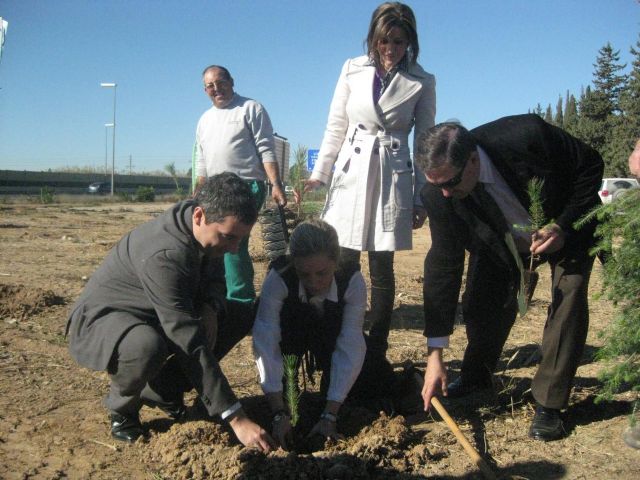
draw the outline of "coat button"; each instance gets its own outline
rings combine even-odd
[[[365,130],[365,126],[362,124],[358,124],[358,129]]]
[[[355,147],[354,151],[355,151],[356,154],[359,154],[361,151],[360,147]]]

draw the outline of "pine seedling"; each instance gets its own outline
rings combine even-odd
[[[292,354],[290,355],[283,355],[284,371],[285,374],[286,390],[285,394],[291,417],[291,425],[295,427],[299,419],[298,404],[299,404],[300,394],[298,386],[298,371],[297,367],[298,363],[298,357]]]
[[[541,229],[547,224],[553,222],[547,222],[543,208],[542,195],[544,180],[536,177],[534,177],[528,181],[527,191],[530,202],[528,212],[531,221],[529,225],[513,225],[516,229],[527,232],[532,234]],[[522,317],[526,313],[526,309],[530,302],[538,280],[538,273],[534,271],[533,265],[536,257],[531,255],[528,271],[524,273],[523,279],[524,283],[520,289],[524,288],[525,295],[524,300],[524,304],[520,306],[520,312]]]
[[[534,232],[540,229],[545,225],[546,221],[542,203],[542,191],[545,180],[534,177],[528,182],[527,189],[530,201],[529,212],[531,219],[531,224],[530,228],[532,232]],[[533,263],[534,257],[532,254],[530,261],[529,271],[533,270]]]

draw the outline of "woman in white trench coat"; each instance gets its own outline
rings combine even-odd
[[[385,354],[395,294],[395,280],[393,270],[393,251],[412,249],[412,228],[420,228],[427,217],[418,195],[425,182],[424,174],[413,166],[408,143],[408,134],[414,127],[414,138],[435,124],[435,78],[416,63],[419,48],[414,14],[408,6],[394,2],[381,4],[373,13],[367,38],[368,55],[347,60],[342,69],[331,105],[327,126],[315,166],[305,189],[310,190],[331,182],[322,217],[337,230],[342,251],[341,258],[347,261],[359,260],[360,252],[368,251],[371,282],[371,325],[368,342],[369,349]]]

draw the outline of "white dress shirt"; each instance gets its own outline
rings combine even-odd
[[[357,271],[351,278],[344,295],[344,306],[342,324],[331,359],[330,383],[327,396],[328,401],[343,402],[361,371],[366,351],[363,330],[364,316],[367,303],[367,294],[366,285],[361,272]],[[280,323],[280,314],[284,302],[288,295],[288,290],[284,281],[275,269],[271,269],[266,277],[261,290],[260,301],[253,329],[253,344],[254,356],[259,373],[261,386],[265,393],[282,392],[282,380],[284,372],[282,354],[280,347],[281,336]],[[335,277],[328,292],[324,295],[317,295],[308,300],[303,284],[299,283],[298,292],[301,302],[314,304],[327,299],[337,303],[339,298]]]

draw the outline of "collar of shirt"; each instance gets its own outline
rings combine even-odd
[[[339,302],[338,301],[337,288],[337,284],[334,278],[328,291],[326,294],[316,295],[308,299],[303,283],[299,281],[299,288],[298,295],[301,302],[306,303],[310,303],[311,298],[316,299],[323,301],[327,299],[335,303]]]
[[[527,252],[531,242],[531,233],[526,228],[531,225],[531,220],[529,214],[519,201],[500,173],[496,168],[487,153],[480,146],[476,146],[480,161],[480,169],[478,181],[482,182],[485,186],[486,191],[490,194],[504,215],[511,232],[517,245],[519,251],[523,252]]]

